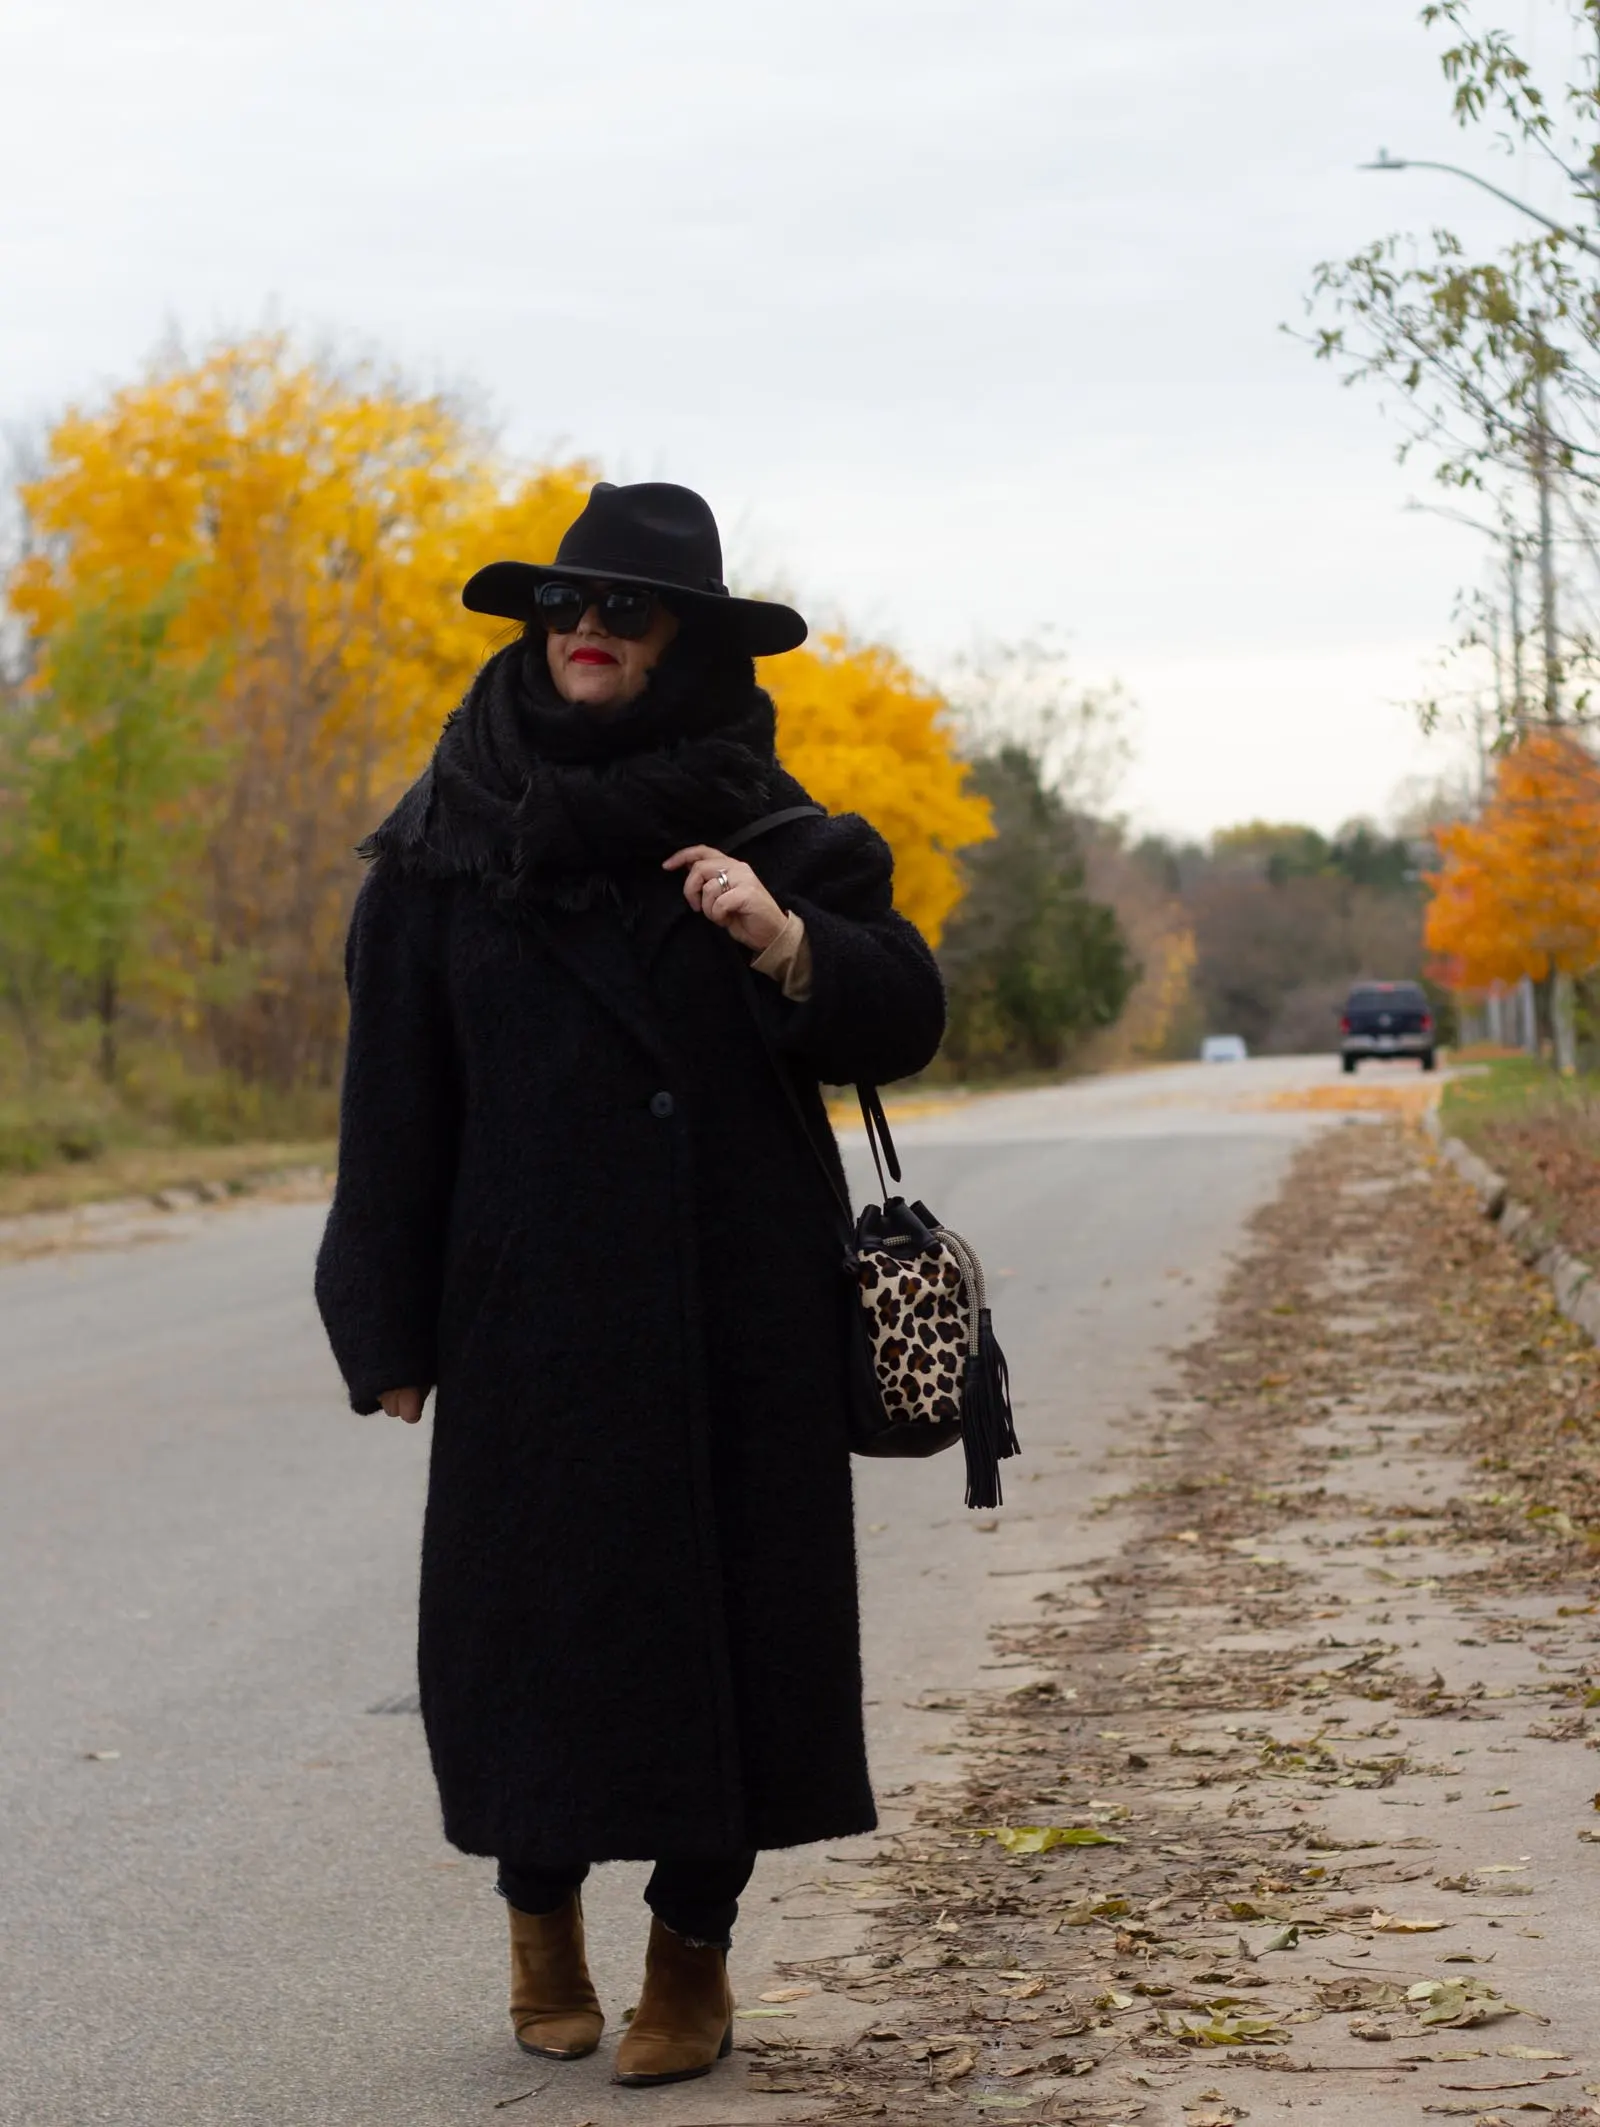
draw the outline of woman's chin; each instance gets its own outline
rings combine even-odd
[[[567,699],[576,706],[602,713],[624,707],[628,698],[623,674],[615,668],[591,668],[568,669],[563,690]]]

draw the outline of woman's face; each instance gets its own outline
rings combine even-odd
[[[567,633],[548,632],[546,637],[549,671],[557,691],[566,701],[600,713],[628,706],[643,692],[648,676],[679,628],[678,618],[657,599],[648,630],[635,640],[609,634],[603,624],[598,603],[588,604],[576,627]]]

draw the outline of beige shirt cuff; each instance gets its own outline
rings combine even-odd
[[[812,978],[811,950],[802,919],[797,913],[788,912],[783,930],[750,964],[754,971],[779,983],[785,999],[805,1003],[811,994]]]

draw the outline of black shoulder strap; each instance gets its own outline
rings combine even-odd
[[[889,1193],[884,1171],[886,1165],[890,1176],[898,1184],[902,1179],[902,1170],[889,1128],[880,1093],[874,1085],[858,1084],[856,1089],[868,1141],[883,1194],[886,1199]]]
[[[780,1055],[774,1051],[763,1020],[752,998],[752,1006],[771,1065],[787,1103],[830,1192],[844,1215],[846,1233],[853,1233],[853,1220],[850,1205],[813,1131],[796,1088]],[[884,1170],[887,1163],[889,1175],[899,1183],[901,1172],[877,1088],[860,1083],[856,1088],[869,1144],[883,1196],[887,1201],[889,1191]]]
[[[786,808],[762,817],[740,829],[722,841],[721,846],[725,852],[731,853],[760,836],[781,826],[809,817],[826,818],[827,814],[823,807],[808,803]]]
[[[885,1199],[889,1192],[884,1168],[896,1183],[902,1181],[902,1171],[877,1087],[859,1083],[856,1088],[869,1147]],[[809,803],[789,807],[759,818],[722,841],[723,851],[730,853],[771,830],[807,817],[827,818],[825,808]],[[839,1192],[833,1173],[815,1140],[793,1084],[781,1060],[772,1049],[765,1025],[758,1010],[756,1016],[770,1059],[790,1105],[835,1197]],[[842,1204],[848,1217],[848,1200]]]

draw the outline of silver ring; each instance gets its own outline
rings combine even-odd
[[[724,871],[718,871],[715,881],[720,891],[726,891],[730,884],[729,875]]]

